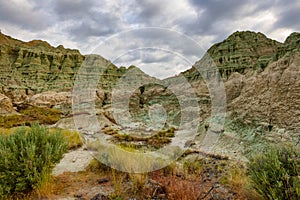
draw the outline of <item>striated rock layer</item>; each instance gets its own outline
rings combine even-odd
[[[228,116],[238,116],[248,124],[264,124],[271,127],[275,126],[280,128],[291,129],[296,129],[300,127],[299,113],[300,77],[300,33],[293,33],[282,43],[270,39],[261,33],[247,32],[235,32],[223,41],[212,46],[207,52],[219,71],[221,79],[225,86]],[[1,113],[13,112],[12,104],[18,104],[22,102],[28,102],[33,105],[52,107],[68,104],[70,110],[72,88],[78,71],[86,57],[80,54],[78,50],[65,49],[63,46],[53,47],[46,42],[37,40],[29,42],[22,42],[0,33],[0,93],[4,94],[2,103]],[[104,69],[96,90],[96,104],[101,111],[111,122],[116,123],[112,115],[111,96],[119,82],[126,81],[132,84],[141,82],[143,75],[151,82],[137,87],[130,97],[129,105],[131,115],[137,120],[149,120],[149,112],[154,104],[162,104],[168,118],[167,123],[178,125],[181,119],[181,112],[177,94],[171,91],[182,88],[182,75],[186,78],[194,89],[200,108],[200,116],[203,121],[210,116],[211,108],[211,99],[209,91],[202,76],[196,68],[200,68],[207,64],[203,58],[196,62],[192,68],[176,76],[161,81],[146,75],[135,67],[118,67],[101,57],[105,64]],[[131,80],[124,78],[127,74],[131,74]],[[119,99],[124,97],[121,92]],[[11,99],[11,102],[5,96]]]
[[[61,91],[70,90],[76,73],[84,59],[78,50],[65,49],[62,45],[55,48],[51,46],[46,42],[37,40],[29,42],[23,42],[9,37],[0,33],[0,88],[1,92],[12,98],[13,102],[17,102],[25,100],[28,95],[30,96],[39,93],[46,91]]]

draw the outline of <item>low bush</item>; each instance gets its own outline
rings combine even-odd
[[[257,200],[262,199],[260,195],[250,186],[250,179],[247,175],[247,170],[245,166],[243,164],[234,162],[229,166],[229,171],[220,179],[220,183],[224,186],[225,186],[238,193],[239,195],[242,199],[246,199]]]
[[[46,128],[37,124],[33,124],[31,128],[21,127],[14,130],[14,132],[8,135],[0,134],[0,199],[13,195],[19,195],[38,190],[43,187],[43,184],[47,184],[44,181],[48,180],[55,163],[59,162],[63,154],[67,150],[68,144],[64,136],[59,132],[49,134]]]
[[[299,150],[291,147],[280,146],[276,147],[272,146],[266,149],[262,154],[258,154],[252,157],[249,164],[248,169],[248,174],[252,181],[252,184],[255,190],[266,199],[293,200],[300,199],[300,163]]]

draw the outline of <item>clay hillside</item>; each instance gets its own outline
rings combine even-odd
[[[225,84],[227,104],[227,121],[237,120],[247,127],[254,127],[270,133],[270,137],[283,139],[283,135],[295,143],[299,143],[300,111],[300,33],[292,33],[283,44],[268,38],[264,34],[247,31],[233,33],[223,41],[212,46],[207,53],[213,60],[219,70],[222,80]],[[44,41],[38,40],[23,42],[0,33],[0,111],[2,118],[2,125],[9,127],[19,125],[39,119],[35,116],[30,118],[24,116],[24,109],[32,108],[55,109],[59,111],[59,116],[54,119],[41,121],[47,124],[54,124],[59,127],[68,128],[73,128],[71,107],[72,91],[77,72],[86,58],[77,50],[66,49],[62,46],[53,47]],[[179,76],[172,77],[165,80],[158,80],[145,74],[135,66],[119,68],[103,58],[99,57],[104,63],[105,70],[100,79],[96,93],[96,100],[97,114],[102,127],[117,125],[111,112],[111,93],[118,80],[127,72],[134,69],[136,74],[131,81],[137,81],[142,76],[155,83],[138,88],[130,98],[130,112],[137,122],[143,123],[149,119],[148,113],[148,107],[158,102],[164,106],[168,116],[167,123],[175,126],[179,126],[181,113],[177,97],[167,88],[159,84],[180,86]],[[201,125],[204,125],[209,118],[211,110],[211,100],[208,89],[203,78],[195,67],[203,65],[204,58],[198,61],[188,70],[182,73],[194,88],[198,98],[198,102],[201,107],[200,111]],[[23,116],[22,120],[9,124],[5,123],[6,118],[12,115]]]

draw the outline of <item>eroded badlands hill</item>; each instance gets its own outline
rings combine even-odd
[[[300,33],[293,33],[282,43],[272,40],[261,33],[247,32],[235,32],[223,41],[212,46],[207,52],[214,62],[218,69],[226,89],[227,117],[232,118],[237,118],[244,123],[253,126],[261,126],[270,131],[277,129],[291,130],[295,133],[299,132],[300,120]],[[44,106],[71,110],[71,94],[77,72],[86,57],[80,54],[78,50],[65,49],[63,46],[53,47],[46,42],[38,40],[27,42],[23,42],[0,33],[0,104],[1,114],[17,113],[19,104],[28,104],[36,106]],[[138,81],[140,76],[146,76],[156,84],[147,84],[136,89],[130,100],[130,112],[137,121],[149,120],[148,108],[157,103],[161,103],[165,108],[168,118],[167,123],[179,125],[181,113],[177,97],[167,86],[181,87],[180,75],[160,81],[146,75],[135,67],[127,68],[123,67],[119,68],[100,56],[106,66],[97,66],[106,68],[99,81],[96,93],[96,103],[107,122],[115,123],[111,111],[111,92],[119,79],[130,70],[137,69],[137,75],[132,77],[132,82]],[[200,107],[201,122],[206,120],[210,116],[211,102],[209,91],[203,78],[196,69],[206,64],[202,58],[188,70],[181,73],[195,89]],[[299,136],[294,133],[295,143]],[[70,111],[64,113],[70,114]]]

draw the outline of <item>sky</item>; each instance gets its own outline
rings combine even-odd
[[[200,59],[204,52],[215,43],[225,39],[234,32],[247,30],[264,33],[268,37],[283,42],[288,35],[293,32],[300,32],[300,0],[172,0],[47,0],[0,0],[0,28],[3,33],[25,41],[36,39],[44,40],[54,46],[63,45],[67,48],[78,49],[84,55],[93,53],[100,54],[118,66],[127,66],[134,65],[139,67],[147,73],[158,78],[164,78],[175,75],[191,67],[194,62]]]

